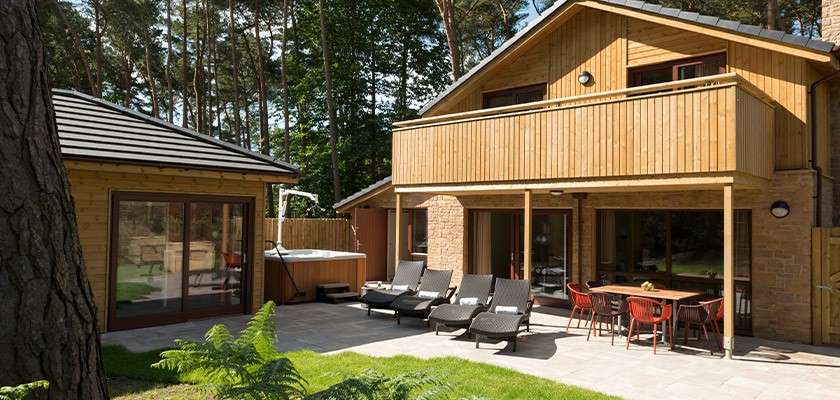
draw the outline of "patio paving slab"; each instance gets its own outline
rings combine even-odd
[[[688,346],[670,352],[664,344],[653,354],[649,339],[641,344],[631,343],[629,350],[625,350],[626,338],[617,336],[615,346],[610,346],[610,336],[594,336],[587,342],[585,328],[565,330],[568,311],[535,306],[532,318],[532,332],[523,334],[514,354],[506,342],[483,340],[478,350],[473,341],[462,336],[465,330],[443,330],[438,337],[419,319],[405,319],[398,326],[389,312],[375,312],[370,318],[358,303],[338,304],[309,303],[291,306],[280,306],[275,316],[279,337],[278,348],[282,351],[308,349],[321,353],[351,351],[374,356],[412,355],[421,358],[452,356],[514,369],[518,371],[631,399],[779,399],[786,398],[819,399],[840,398],[840,349],[769,341],[745,337],[736,338],[736,358],[728,361],[719,355],[711,356],[702,342],[690,341]],[[133,351],[147,351],[171,347],[175,338],[200,340],[206,330],[215,323],[225,323],[234,333],[244,328],[250,316],[238,315],[164,326],[106,333],[102,337],[103,345],[120,344]]]

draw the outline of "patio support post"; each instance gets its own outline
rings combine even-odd
[[[733,196],[733,187],[730,183],[723,186],[723,210],[724,222],[723,226],[724,252],[724,272],[723,276],[724,312],[723,347],[727,358],[731,360],[734,349],[734,309],[735,297],[734,274],[734,219]]]
[[[405,239],[405,233],[402,227],[403,213],[401,197],[401,193],[395,193],[395,238],[394,242],[395,246],[394,257],[394,268],[396,268],[399,264]]]
[[[529,189],[524,192],[524,241],[524,259],[523,261],[524,279],[530,281],[531,275],[532,243],[532,193]]]

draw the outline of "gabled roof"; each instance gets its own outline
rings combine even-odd
[[[243,172],[267,175],[281,175],[296,178],[301,173],[297,166],[195,132],[91,96],[74,91],[54,89],[52,96],[55,112],[62,157],[68,159],[212,170]]]
[[[780,31],[766,29],[759,26],[744,24],[739,22],[658,5],[636,0],[558,0],[513,37],[508,40],[455,82],[449,86],[435,98],[421,108],[417,114],[424,114],[488,66],[497,58],[525,40],[557,15],[575,4],[579,4],[596,8],[604,8],[616,6],[629,12],[640,12],[646,15],[669,19],[690,24],[697,27],[705,27],[750,39],[787,46],[791,48],[800,49],[815,53],[821,53],[830,57],[835,44],[829,42],[790,34]]]
[[[353,194],[334,204],[333,208],[339,211],[343,209],[347,208],[357,202],[380,193],[391,187],[392,176],[388,176]]]

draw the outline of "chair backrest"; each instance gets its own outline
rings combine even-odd
[[[440,297],[445,297],[451,281],[452,274],[452,270],[444,270],[426,269],[421,278],[418,290],[433,292],[437,292]]]
[[[493,280],[493,275],[468,275],[463,276],[460,286],[460,289],[456,297],[456,303],[463,298],[477,298],[479,304],[487,304]]]
[[[425,267],[425,263],[422,261],[409,261],[401,260],[396,269],[394,278],[392,281],[392,285],[407,285],[410,290],[416,290],[418,286],[421,276]]]
[[[495,312],[496,307],[501,306],[507,307],[514,306],[522,313],[526,313],[528,304],[530,291],[530,282],[525,280],[514,280],[499,278],[495,279],[495,289],[490,306],[490,311]]]
[[[572,303],[577,306],[584,308],[588,308],[592,306],[590,294],[589,293],[585,293],[581,285],[575,282],[571,282],[567,284],[567,285]]]
[[[724,315],[723,298],[721,297],[709,301],[699,302],[703,306],[708,316],[708,321],[706,322],[711,322],[713,320],[719,320],[723,319]]]
[[[585,285],[586,285],[587,289],[591,289],[597,287],[603,286],[600,281],[592,280],[588,281],[587,281]]]
[[[596,314],[607,315],[626,312],[626,302],[620,296],[607,293],[596,293],[589,293],[592,307]],[[618,307],[614,309],[614,305],[618,305]]]
[[[670,317],[672,306],[652,299],[632,296],[627,298],[628,307],[631,315],[634,319],[642,323],[658,323],[661,319]]]

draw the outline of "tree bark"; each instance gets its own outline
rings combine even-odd
[[[200,133],[204,133],[206,129],[205,124],[205,118],[206,114],[204,99],[205,90],[204,85],[204,75],[203,64],[204,48],[206,40],[206,35],[203,39],[201,24],[201,11],[200,7],[201,1],[197,1],[195,7],[196,31],[195,49],[196,53],[196,59],[193,74],[193,89],[196,100],[195,115],[195,130]]]
[[[166,20],[167,42],[167,53],[165,71],[165,75],[167,91],[167,98],[168,120],[170,123],[174,123],[174,98],[172,82],[172,60],[173,56],[172,41],[172,29],[171,31],[172,23],[171,17],[172,9],[172,0],[166,0]]]
[[[188,31],[188,15],[187,0],[182,0],[182,7],[181,16],[183,21],[182,26],[183,31],[181,49],[181,76],[182,116],[182,127],[187,128],[189,127],[188,106],[189,99],[188,90],[188,72],[187,63],[189,55],[187,51]]]
[[[0,329],[0,386],[18,384],[43,379],[50,381],[49,397],[59,399],[107,399],[108,395],[103,371],[93,295],[85,274],[74,209],[61,156],[43,48],[34,1],[0,1],[0,65],[4,81],[0,89],[0,123],[4,128],[0,137],[0,170],[3,199],[0,205],[0,293],[4,294],[0,307],[3,319]]]
[[[454,7],[451,0],[435,0],[438,9],[441,17],[444,30],[450,55],[450,59],[452,78],[453,82],[458,80],[462,75],[460,44]]]
[[[152,115],[156,118],[160,118],[158,95],[154,78],[151,72],[151,56],[147,38],[144,42],[144,58],[145,70],[144,79],[150,92],[152,109]]]
[[[333,180],[334,200],[337,201],[343,198],[338,167],[337,151],[336,111],[333,103],[332,92],[332,80],[329,41],[327,32],[326,15],[324,0],[319,0],[319,15],[321,43],[324,70],[325,84],[325,94],[328,113],[331,155],[331,159]]]
[[[233,122],[236,144],[242,146],[243,142],[241,124],[241,102],[239,82],[239,50],[237,44],[237,36],[235,20],[234,5],[234,0],[229,0],[228,4],[229,8],[229,32],[231,44],[232,72],[233,94],[234,98],[233,105]]]

